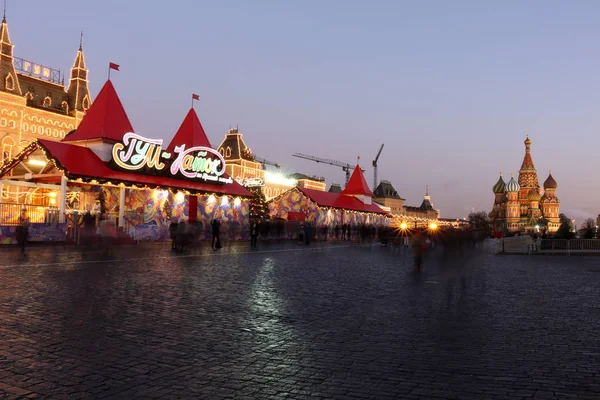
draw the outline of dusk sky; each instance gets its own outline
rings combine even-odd
[[[369,184],[373,182],[371,162],[382,142],[386,144],[379,162],[379,177],[390,180],[408,205],[420,205],[427,183],[435,206],[443,217],[465,217],[472,209],[490,211],[493,201],[492,187],[501,171],[507,180],[521,168],[526,134],[532,139],[532,156],[542,185],[550,168],[557,182],[562,211],[579,222],[600,213],[596,158],[600,144],[600,24],[600,1],[509,1],[499,2],[465,1],[410,2],[396,1],[218,1],[176,0],[161,2],[134,0],[88,1],[62,0],[47,2],[9,0],[7,18],[16,55],[66,72],[72,65],[79,43],[79,31],[84,30],[84,49],[93,97],[106,81],[108,62],[119,63],[122,69],[111,76],[137,134],[170,140],[188,111],[192,92],[201,95],[195,108],[214,147],[220,143],[230,125],[238,125],[249,147],[259,156],[281,163],[286,171],[326,176],[328,184],[344,182],[342,169],[291,157],[296,152],[354,163],[359,155]]]

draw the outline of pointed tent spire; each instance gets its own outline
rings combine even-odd
[[[111,142],[120,142],[125,133],[134,132],[128,117],[118,96],[111,81],[107,81],[98,94],[96,99],[87,112],[76,130],[67,136],[62,140],[67,142],[72,141],[101,140]]]
[[[532,159],[531,155],[531,151],[530,147],[532,143],[527,134],[527,136],[525,142],[524,142],[526,149],[525,155],[523,161],[521,168],[521,170],[526,169],[535,169]]]
[[[370,190],[358,163],[352,174],[345,189],[340,194],[347,195],[360,195],[372,197],[374,196],[372,191]]]
[[[185,144],[187,150],[192,147],[202,146],[212,148],[195,110],[192,107],[187,114],[181,125],[168,146],[167,151],[173,151],[174,147]]]

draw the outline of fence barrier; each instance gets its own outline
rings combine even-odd
[[[586,254],[600,253],[600,240],[596,239],[573,239],[569,240],[563,239],[536,239],[526,236],[517,237],[497,239],[493,239],[493,250],[494,254],[555,254],[559,255]]]

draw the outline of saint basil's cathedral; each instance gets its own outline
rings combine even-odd
[[[495,229],[511,232],[526,232],[546,229],[550,233],[557,231],[560,225],[559,211],[560,201],[556,195],[557,183],[550,173],[541,188],[538,179],[537,172],[534,166],[531,155],[531,141],[528,136],[525,141],[525,154],[517,181],[512,177],[506,184],[501,174],[497,182],[493,187],[493,192],[495,196],[494,206],[489,216]]]

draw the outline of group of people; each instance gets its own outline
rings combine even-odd
[[[188,219],[184,217],[179,219],[175,218],[172,219],[169,228],[170,236],[172,243],[172,250],[179,252],[184,252],[192,242],[196,236],[196,228],[190,223]],[[215,250],[222,248],[220,236],[221,223],[219,219],[214,219],[211,223],[211,230],[212,238],[211,247]]]

